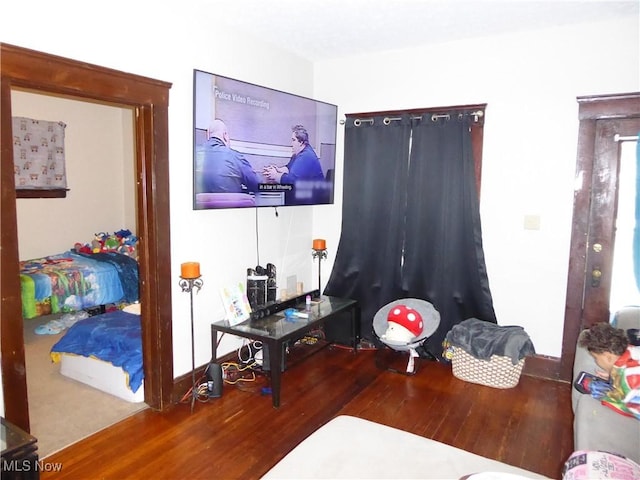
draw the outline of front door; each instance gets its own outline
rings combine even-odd
[[[573,218],[562,351],[559,379],[570,380],[577,339],[581,330],[595,323],[608,320],[611,288],[620,167],[621,137],[636,137],[640,131],[640,93],[583,97],[578,98],[580,126],[579,130],[577,164],[575,182]]]
[[[633,262],[632,251],[615,251],[616,228],[619,199],[619,186],[622,179],[620,175],[630,170],[622,167],[621,161],[628,162],[636,159],[628,156],[621,158],[622,142],[619,137],[636,137],[640,131],[640,118],[610,119],[596,121],[596,152],[591,189],[591,205],[588,228],[586,269],[584,283],[584,303],[582,321],[582,327],[588,327],[595,323],[609,320],[610,312],[610,299],[612,283],[614,254],[631,263]],[[637,299],[628,299],[630,304]]]

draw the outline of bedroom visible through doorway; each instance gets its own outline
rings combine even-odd
[[[134,109],[107,105],[70,98],[12,89],[12,115],[42,120],[61,121],[66,124],[65,135],[66,165],[69,191],[64,199],[38,198],[17,198],[16,206],[19,257],[21,261],[64,253],[73,249],[75,244],[90,245],[97,235],[128,229],[135,235],[137,231],[136,212]],[[59,364],[52,363],[49,353],[51,346],[65,334],[66,329],[59,334],[35,334],[49,329],[41,328],[52,322],[59,322],[62,313],[23,319],[27,387],[31,433],[38,438],[40,457],[45,456],[61,448],[147,407],[145,403],[130,403],[62,375]]]
[[[134,112],[136,197],[137,210],[139,282],[141,301],[141,329],[144,359],[145,403],[155,410],[164,411],[173,405],[173,351],[171,294],[172,290],[169,193],[168,106],[171,83],[159,80],[0,42],[2,75],[0,79],[0,108],[2,145],[12,145],[11,90],[18,89],[76,98],[105,105],[131,108]],[[0,292],[3,299],[0,326],[0,356],[5,419],[29,432],[30,428],[20,293],[16,193],[13,171],[13,148],[4,148],[0,153],[2,167],[0,178],[3,192],[0,245],[1,269]]]

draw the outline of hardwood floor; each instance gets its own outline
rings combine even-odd
[[[341,347],[326,347],[303,361],[289,366],[283,377],[280,409],[273,409],[270,397],[261,395],[264,378],[243,388],[225,385],[222,397],[203,403],[196,403],[192,414],[188,403],[180,403],[165,414],[146,410],[44,459],[47,464],[59,464],[62,471],[54,473],[41,472],[41,479],[123,479],[127,478],[192,479],[258,479],[308,435],[337,415],[348,414],[395,427],[553,478],[560,478],[562,464],[572,452],[572,417],[569,384],[523,376],[515,388],[503,390],[467,383],[452,376],[450,365],[419,360],[417,375],[408,376],[377,368],[373,351],[359,351],[357,355]],[[398,366],[406,366],[406,357],[402,357]]]

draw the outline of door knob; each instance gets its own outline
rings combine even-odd
[[[599,287],[602,274],[602,271],[598,268],[600,267],[596,267],[592,270],[591,275],[592,275],[591,279],[591,283],[592,287]]]

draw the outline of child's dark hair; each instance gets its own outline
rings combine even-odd
[[[579,342],[580,346],[587,349],[589,352],[599,354],[599,353],[610,352],[618,355],[622,355],[628,346],[628,339],[623,329],[618,329],[603,321],[592,326],[581,334]]]

